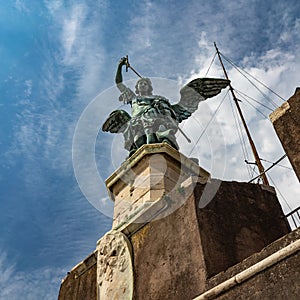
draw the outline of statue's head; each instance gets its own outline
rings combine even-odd
[[[142,78],[138,80],[135,86],[135,91],[137,95],[152,95],[152,93],[153,89],[151,80],[148,78]]]

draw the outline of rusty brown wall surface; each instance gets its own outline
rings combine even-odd
[[[275,193],[262,189],[261,185],[233,182],[222,182],[213,200],[206,207],[199,209],[198,203],[203,191],[204,185],[198,184],[194,194],[190,196],[183,206],[172,214],[162,219],[148,224],[131,237],[134,254],[135,289],[135,299],[191,299],[202,293],[206,288],[208,278],[230,267],[263,248],[275,240],[287,234],[290,230],[278,201]]]
[[[300,254],[299,252],[258,274],[242,284],[235,287],[214,299],[225,300],[239,299],[241,300],[245,299],[250,300],[264,299],[281,300],[285,299],[290,300],[299,300],[300,290]]]
[[[198,209],[198,216],[200,232],[208,277],[210,277],[241,261],[247,257],[260,250],[279,238],[290,232],[290,228],[285,218],[282,210],[275,193],[267,190],[263,189],[261,185],[238,182],[227,182],[223,181],[213,200],[207,206],[202,209]],[[196,199],[201,196],[202,191],[196,189]]]
[[[96,264],[76,279],[75,273],[71,271],[64,280],[61,285],[59,293],[58,300],[97,300],[96,279],[97,266]]]
[[[185,299],[191,299],[203,291],[206,276],[203,261],[203,255],[201,252],[200,239],[195,206],[196,201],[192,195],[185,203],[185,204],[172,214],[160,220],[149,223],[131,237],[134,254],[134,299],[176,299],[180,300]]]
[[[273,112],[270,116],[272,122],[276,132],[287,155],[290,161],[299,180],[300,180],[300,90],[298,87],[295,94],[286,102],[280,107]]]
[[[244,299],[267,299],[280,300],[284,299],[295,300],[299,300],[300,290],[300,252],[298,251],[275,264],[242,283],[233,287],[222,294],[214,298],[219,300]],[[300,238],[300,229],[298,229],[273,243],[259,253],[250,257],[243,262],[231,268],[223,274],[219,274],[210,280],[211,287],[215,286],[217,282],[220,283],[256,263],[262,259],[285,247],[294,241],[299,240]]]
[[[208,280],[208,288],[210,289],[227,280],[257,263],[268,257],[274,253],[275,253],[283,248],[300,239],[300,227],[290,233],[275,241],[260,251],[252,255],[241,262],[229,268],[225,272],[221,272]],[[300,280],[300,276],[298,276],[299,282]],[[298,268],[298,273],[300,270]]]

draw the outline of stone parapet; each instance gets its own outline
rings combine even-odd
[[[290,99],[284,103],[272,113],[270,115],[270,119],[272,122],[276,132],[286,153],[297,176],[300,182],[300,88],[297,88],[294,95]]]
[[[97,300],[97,252],[95,251],[89,255],[89,256],[79,263],[68,272],[67,276],[63,279],[61,285],[58,298],[60,300],[83,300],[81,299]]]
[[[206,292],[198,296],[193,300],[216,299],[280,299],[299,299],[300,289],[300,228],[299,228],[272,243],[260,251],[245,259],[245,260],[223,272],[221,272],[208,280],[208,287]]]

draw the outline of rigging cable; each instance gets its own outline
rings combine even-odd
[[[291,212],[292,209],[290,205],[288,203],[286,199],[280,191],[276,185],[274,181],[271,177],[269,173],[268,176],[269,174],[269,178],[274,186],[277,190],[280,195]]]
[[[215,53],[212,60],[211,61],[211,62],[207,71],[204,77],[208,77],[207,76],[212,65],[214,61],[217,54],[217,52],[215,52]]]
[[[249,165],[249,167],[252,172],[250,177],[252,178],[256,171],[256,166],[252,166],[254,167],[252,169]],[[258,182],[262,181],[261,180],[260,176],[258,179]]]
[[[220,53],[224,59],[232,65],[242,76],[246,78],[249,83],[253,86],[267,99],[272,103],[275,108],[279,107],[278,106],[274,101],[263,92],[244,74],[242,72],[231,60],[227,58],[221,53]],[[276,95],[278,94],[276,93],[269,88],[268,88],[270,91]],[[283,98],[279,96],[282,100]]]
[[[241,70],[244,72],[252,78],[258,82],[267,89],[278,97],[285,102],[286,100],[277,93],[271,89],[266,85],[258,79],[256,78],[248,72],[245,70]]]
[[[261,111],[252,104],[245,98],[247,97],[245,97],[241,95],[240,95],[243,100],[245,101],[252,107],[256,110],[267,119],[269,120],[267,116]]]
[[[196,142],[192,148],[189,154],[189,157],[191,154],[194,150],[200,140],[204,134],[210,124],[216,115],[216,114],[220,108],[229,92],[229,90],[227,90],[227,91],[221,102],[219,104],[215,111],[206,125],[204,129],[200,135]],[[201,126],[201,125],[197,119],[192,115],[192,118],[196,120],[197,123]]]
[[[221,53],[220,53],[224,59],[232,65],[242,76],[246,78],[249,83],[253,86],[262,94],[264,98],[268,99],[272,105],[276,108],[279,106],[269,97],[254,83],[244,74],[243,75],[242,71],[247,74],[252,78],[263,86],[268,90],[285,102],[286,100],[277,93],[264,84],[264,83],[257,79],[246,71],[244,70],[241,71],[231,60],[227,58]],[[289,208],[291,211],[291,208],[287,201],[276,185],[273,179],[272,179],[269,174],[270,179],[285,203]],[[286,155],[284,155],[284,156],[274,163],[265,171],[263,172],[265,173],[280,162],[282,159],[286,157]],[[271,109],[267,106],[259,102],[252,98],[253,101],[263,106],[268,109],[268,110],[273,111],[273,109]],[[254,167],[253,171],[258,175],[256,178],[260,179],[261,174],[257,174],[260,172],[257,172]],[[252,104],[243,97],[245,101],[247,101],[250,105],[256,109]],[[257,109],[262,115],[268,119],[261,111]],[[293,121],[297,124],[299,123],[292,117]],[[243,94],[241,91],[239,94]],[[249,97],[250,100],[251,98],[251,97],[247,96]]]
[[[243,95],[245,97],[247,97],[252,100],[258,104],[259,104],[269,110],[273,112],[274,109],[269,107],[253,98],[239,90],[235,89],[234,89],[236,92],[242,96]]]
[[[288,169],[293,171],[293,169],[289,167],[281,165],[282,164],[277,164],[277,166],[281,166],[280,167]],[[268,163],[272,163],[272,164],[274,163],[265,159],[260,158],[261,160],[267,162]]]
[[[265,173],[271,169],[276,165],[288,155],[286,154],[285,154],[274,163],[263,172]],[[262,175],[263,174],[259,174],[259,175],[254,178],[253,178],[249,181],[247,182],[250,183]]]
[[[268,176],[270,180],[278,192],[279,194],[282,198],[285,203],[291,212],[292,209],[290,205],[289,204],[286,199],[280,191],[279,189],[272,178],[271,177],[269,173]],[[256,178],[260,179],[259,175]],[[259,172],[255,171],[256,174],[258,174],[258,173]]]

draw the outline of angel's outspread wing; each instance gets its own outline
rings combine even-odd
[[[180,101],[176,104],[172,106],[172,110],[173,109],[176,115],[178,121],[181,122],[191,116],[191,114],[197,110],[200,102],[217,95],[221,92],[221,90],[229,85],[230,81],[225,79],[207,78],[198,78],[193,80],[183,87],[180,91],[181,96]]]
[[[122,110],[114,110],[109,116],[104,123],[102,127],[102,130],[107,132],[116,133],[121,133],[127,128],[127,124],[128,122],[131,118],[129,114],[126,111]]]

